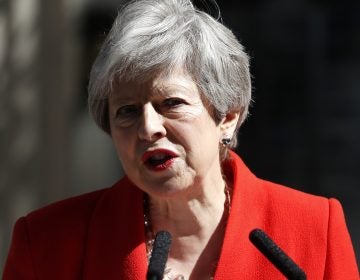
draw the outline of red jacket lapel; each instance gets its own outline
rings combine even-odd
[[[266,206],[267,201],[262,189],[259,186],[260,181],[252,174],[238,156],[234,155],[231,151],[232,158],[223,169],[230,173],[226,177],[235,179],[233,183],[234,188],[232,197],[231,210],[225,234],[223,246],[215,277],[216,280],[235,279],[263,279],[257,278],[264,268],[262,267],[264,262],[263,258],[254,246],[250,242],[248,236],[252,229],[264,227],[263,222],[264,218],[262,209]],[[274,269],[270,267],[270,271],[274,272],[278,276],[278,272]],[[271,277],[267,279],[276,279]]]
[[[89,280],[117,280],[121,279],[144,280],[147,268],[146,251],[144,240],[143,214],[142,192],[134,186],[125,178],[118,183],[103,196],[99,201],[95,209],[90,226],[84,268],[84,279]]]

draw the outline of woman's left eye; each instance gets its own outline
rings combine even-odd
[[[176,107],[182,104],[185,104],[185,101],[181,99],[177,98],[168,98],[163,101],[163,105],[164,105],[171,108],[172,107]]]

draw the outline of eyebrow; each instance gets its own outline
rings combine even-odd
[[[165,94],[170,92],[171,93],[177,93],[175,92],[185,93],[185,94],[191,91],[197,90],[197,88],[193,88],[191,85],[191,87],[183,85],[175,84],[171,84],[164,86],[160,88],[156,88],[156,93],[158,94],[165,95]]]
[[[196,86],[174,83],[170,83],[166,85],[156,86],[154,86],[149,89],[149,93],[146,95],[149,97],[156,96],[161,97],[165,97],[169,94],[172,94],[179,93],[186,96],[191,96],[193,92],[198,90]],[[128,90],[127,91],[123,91],[119,90],[114,92],[109,96],[112,101],[117,102],[125,103],[130,101],[134,101],[134,94],[130,93],[132,92]],[[191,92],[191,94],[188,93]]]

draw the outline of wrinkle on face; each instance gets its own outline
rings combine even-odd
[[[113,87],[113,91],[109,98],[110,120],[112,136],[119,158],[127,175],[136,185],[149,194],[167,197],[177,193],[190,195],[200,190],[193,185],[212,185],[222,180],[219,159],[219,150],[220,128],[215,122],[208,105],[191,76],[181,73],[174,73],[173,75],[161,76],[141,84],[135,81],[125,82],[119,82]],[[156,174],[148,170],[141,160],[143,153],[150,148],[165,148],[175,152],[178,156],[171,167],[167,170]],[[127,117],[128,108],[121,110],[122,106],[130,106],[130,115]],[[144,137],[146,129],[147,135],[152,134],[156,137]],[[131,114],[133,108],[135,113]],[[126,115],[121,115],[124,111]]]
[[[183,120],[191,120],[202,114],[205,108],[197,87],[190,76],[177,76],[163,77],[141,84],[133,82],[116,83],[114,90],[110,96],[110,110],[111,116],[114,116],[117,107],[119,107],[130,104],[134,104],[137,106],[142,107],[146,104],[151,103],[158,113],[163,114],[163,117],[167,118]],[[165,113],[161,110],[163,100],[175,98],[176,99],[180,99],[184,101],[184,105],[172,109]]]

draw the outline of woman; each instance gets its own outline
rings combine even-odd
[[[20,219],[15,226],[13,240],[4,273],[4,279],[145,279],[155,233],[163,229],[171,233],[172,242],[166,265],[164,279],[283,279],[281,274],[249,241],[249,233],[255,228],[262,228],[305,271],[309,279],[359,279],[355,259],[340,204],[335,200],[312,196],[256,178],[230,148],[236,147],[236,132],[246,117],[251,97],[251,86],[248,58],[241,45],[227,28],[206,14],[196,10],[189,0],[141,0],[130,3],[119,14],[93,66],[89,88],[89,106],[96,123],[111,136],[126,176],[112,187],[59,202],[36,211]]]

